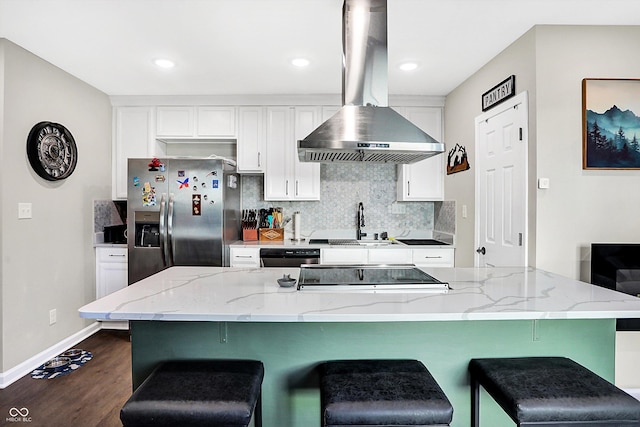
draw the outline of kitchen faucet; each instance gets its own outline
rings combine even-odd
[[[363,203],[359,202],[357,210],[357,214],[356,218],[357,224],[357,233],[356,231],[357,240],[361,240],[363,236],[366,236],[367,234],[362,232],[361,228],[365,226],[364,217],[364,210]]]

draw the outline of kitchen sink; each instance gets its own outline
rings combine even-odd
[[[371,240],[342,239],[312,239],[308,242],[311,244],[328,244],[334,246],[362,246],[366,247],[387,246],[394,243],[392,241],[384,240],[377,240],[379,241]]]
[[[332,246],[360,246],[369,247],[386,246],[394,244],[391,240],[367,240],[345,239],[310,239],[309,244],[328,244]]]
[[[360,240],[362,241],[356,241],[358,245],[363,246],[369,247],[382,246],[387,246],[393,244],[391,241],[364,241]]]

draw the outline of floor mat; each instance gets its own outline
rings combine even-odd
[[[36,369],[31,373],[31,377],[35,379],[51,379],[66,375],[78,369],[93,358],[92,352],[81,350],[79,354],[69,357],[70,363],[62,368],[57,370],[47,369],[46,368],[48,362]],[[58,357],[66,357],[64,352]]]

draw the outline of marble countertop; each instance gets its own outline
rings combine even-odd
[[[322,248],[334,248],[365,249],[389,248],[398,249],[422,249],[429,248],[438,249],[443,248],[454,249],[453,244],[431,245],[410,245],[396,241],[393,242],[385,241],[366,240],[368,244],[358,245],[347,245],[319,243],[309,243],[309,240],[297,241],[289,239],[281,241],[235,241],[228,245],[232,248]]]
[[[82,318],[128,320],[263,322],[362,322],[551,319],[624,318],[640,318],[640,298],[635,297],[531,268],[422,268],[439,280],[450,283],[451,290],[447,293],[427,293],[423,291],[412,291],[399,293],[360,292],[298,291],[294,288],[282,288],[276,281],[285,274],[298,278],[299,268],[172,267],[80,308],[79,313]]]

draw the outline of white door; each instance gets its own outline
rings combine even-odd
[[[515,266],[526,266],[527,262],[527,141],[528,129],[527,125],[528,109],[527,93],[524,92],[476,118],[476,252],[475,265],[492,267]]]

